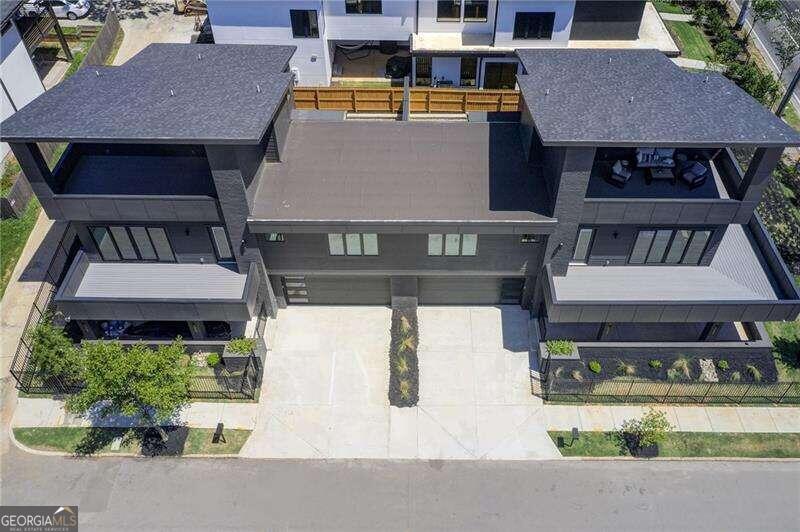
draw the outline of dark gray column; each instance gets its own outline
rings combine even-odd
[[[79,328],[85,339],[92,340],[97,339],[94,328],[91,325],[87,320],[75,320],[75,321]]]
[[[595,147],[576,147],[574,148],[565,148],[559,167],[546,170],[556,172],[553,195],[553,217],[557,218],[558,224],[555,232],[549,236],[544,258],[545,264],[550,263],[554,276],[562,276],[566,274],[569,261],[573,252],[583,208],[586,191],[591,170],[594,161]]]
[[[52,219],[60,219],[64,218],[54,199],[55,179],[37,143],[8,143],[31,187],[48,216]]]
[[[207,334],[204,322],[200,321],[187,321],[187,323],[193,339],[203,339],[207,337]]]
[[[713,341],[717,336],[722,327],[722,323],[716,322],[710,322],[706,324],[706,325],[700,335],[699,340],[700,342],[709,341]]]
[[[742,181],[739,186],[738,194],[740,199],[745,203],[751,203],[753,208],[759,203],[764,190],[769,183],[773,172],[781,158],[784,148],[779,146],[778,148],[758,148],[755,153],[750,163]]]
[[[601,323],[598,329],[598,332],[596,337],[596,341],[602,341],[611,331],[613,327],[613,323]]]

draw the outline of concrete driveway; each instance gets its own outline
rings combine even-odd
[[[388,357],[390,309],[383,307],[291,307],[279,313],[265,369],[264,383],[256,428],[242,452],[243,456],[282,458],[536,459],[561,456],[547,435],[540,399],[530,394],[527,312],[517,307],[419,307],[420,336],[420,400],[417,408],[397,408],[388,406]]]

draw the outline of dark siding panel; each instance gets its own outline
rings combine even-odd
[[[419,304],[426,305],[487,305],[500,304],[502,299],[502,278],[492,277],[420,277],[419,282]]]
[[[390,294],[390,281],[389,277],[367,276],[356,277],[336,276],[320,276],[316,277],[306,277],[305,281],[308,292],[309,304],[324,305],[388,305],[391,299]]]

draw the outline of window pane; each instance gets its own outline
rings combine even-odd
[[[378,247],[378,239],[377,234],[362,234],[363,239],[364,255],[375,256],[379,254]]]
[[[530,13],[516,12],[515,19],[513,39],[551,39],[554,22],[555,13],[551,12],[536,12]]]
[[[462,237],[462,255],[467,256],[475,256],[477,248],[477,242],[478,234],[463,234]]]
[[[360,255],[362,254],[360,234],[356,233],[352,233],[350,234],[346,234],[346,245],[347,255]]]
[[[695,265],[699,263],[707,243],[711,235],[711,231],[695,231],[688,246],[686,253],[681,263],[684,264],[690,264]]]
[[[142,260],[156,260],[156,255],[146,231],[145,227],[131,227],[130,231],[132,235],[140,256]]]
[[[437,3],[437,20],[460,20],[461,16],[460,4],[460,0],[439,0]]]
[[[488,0],[465,0],[464,21],[487,21],[488,5]]]
[[[328,234],[329,245],[329,249],[330,255],[344,255],[344,251],[343,234]]]
[[[647,256],[651,244],[655,235],[655,231],[649,230],[639,232],[631,254],[629,262],[632,264],[643,264]]]
[[[460,249],[460,234],[445,234],[445,255],[450,256],[455,256],[459,255]]]
[[[137,260],[138,258],[135,250],[125,227],[115,226],[117,227],[109,227],[110,231],[117,245],[117,247],[123,259],[128,260]]]
[[[691,235],[692,231],[688,230],[677,230],[673,239],[666,257],[665,262],[671,264],[676,264],[680,262]]]
[[[285,235],[282,233],[268,233],[267,236],[267,241],[272,242],[281,242],[285,241]]]
[[[382,4],[381,0],[345,0],[346,10],[346,14],[381,14],[382,10]]]
[[[111,235],[105,227],[95,227],[91,229],[96,244],[103,260],[110,261],[114,261],[121,260],[114,245]]]
[[[232,253],[228,241],[226,232],[224,227],[216,226],[211,228],[212,234],[219,259],[227,259],[232,258]]]
[[[157,255],[158,260],[168,262],[175,260],[172,250],[164,229],[156,227],[157,228],[148,228],[148,232]]]
[[[433,256],[442,256],[442,246],[443,234],[428,234],[428,255]]]
[[[477,57],[461,57],[460,74],[460,86],[475,86],[477,77]]]
[[[420,56],[415,58],[415,86],[431,86],[431,79],[432,65],[431,58],[426,56]]]
[[[661,263],[668,244],[673,231],[671,230],[657,230],[652,246],[646,260],[647,263]]]
[[[586,262],[589,252],[589,248],[594,230],[590,228],[579,229],[576,246],[573,256],[573,260],[577,262]]]
[[[319,34],[317,18],[317,12],[314,10],[290,10],[290,14],[293,36],[296,38],[315,38],[319,37]]]

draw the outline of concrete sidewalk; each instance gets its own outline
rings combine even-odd
[[[699,432],[765,432],[788,433],[800,432],[800,407],[712,407],[659,405],[652,408],[666,412],[668,419],[676,431]],[[627,419],[640,418],[648,409],[648,405],[636,406],[580,405],[546,405],[544,408],[547,430],[570,431],[574,426],[584,431],[612,431],[620,428],[622,423]]]

